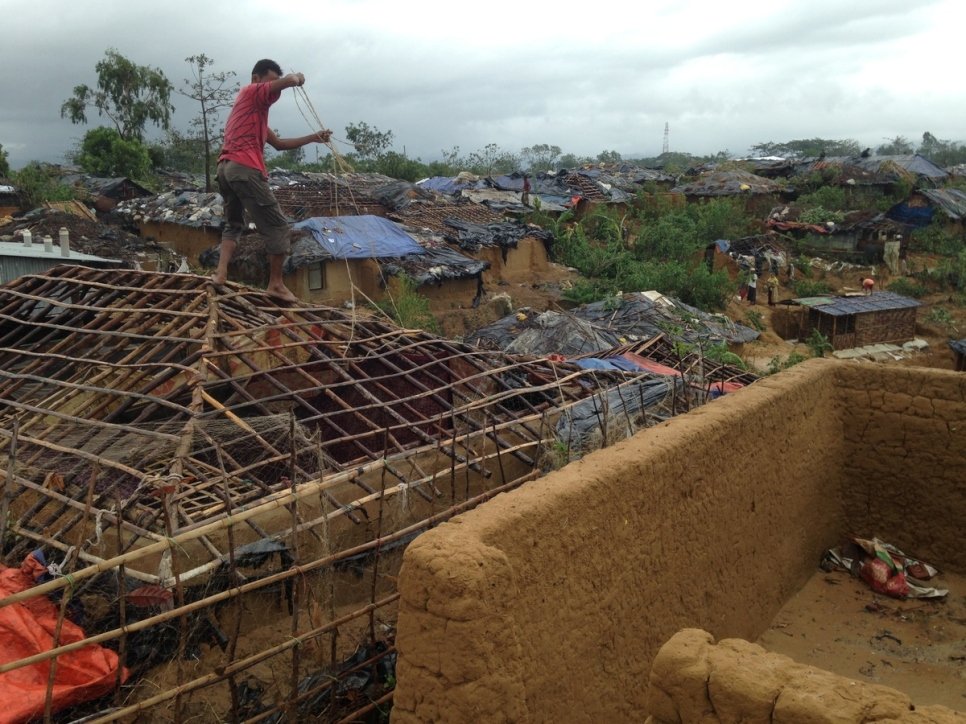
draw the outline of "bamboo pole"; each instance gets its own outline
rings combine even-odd
[[[236,674],[272,657],[285,652],[294,647],[301,646],[304,642],[317,637],[366,614],[371,606],[382,607],[390,604],[399,599],[401,595],[397,592],[383,598],[375,604],[370,604],[341,618],[306,632],[275,646],[235,662],[214,673],[208,674],[125,708],[109,712],[105,716],[92,720],[89,724],[100,724],[119,720],[144,711],[156,705],[167,701],[176,696],[183,695],[219,682],[225,680],[228,676]]]
[[[369,472],[380,469],[384,463],[381,459],[362,466],[336,474],[328,480],[305,483],[294,495],[290,490],[281,491],[256,505],[214,522],[181,532],[175,536],[100,562],[74,573],[73,577],[76,582],[139,558],[162,553],[202,536],[222,530],[228,526],[285,506],[294,501],[316,493],[323,485],[349,481]],[[0,599],[0,608],[63,588],[66,584],[59,579],[55,579],[22,592]]]
[[[280,582],[297,575],[301,575],[333,564],[341,559],[350,557],[403,538],[417,531],[428,528],[461,512],[472,508],[502,492],[512,489],[539,476],[538,470],[527,475],[462,502],[430,518],[425,519],[387,535],[380,541],[371,540],[354,547],[263,578],[258,579],[189,603],[178,609],[163,612],[130,624],[123,630],[118,628],[15,661],[0,664],[0,674],[47,660],[64,653],[116,638],[125,632],[132,633],[233,598]],[[0,600],[0,608],[27,598],[18,593]],[[49,583],[29,589],[31,593]],[[232,516],[232,522],[237,522],[238,516]],[[63,587],[59,585],[51,590]],[[83,569],[80,573],[91,569]]]

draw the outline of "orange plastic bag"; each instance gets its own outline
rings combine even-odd
[[[104,695],[115,689],[118,657],[116,653],[98,645],[90,645],[58,656],[52,695],[52,710],[56,712]],[[0,663],[7,664],[35,654],[51,650],[59,609],[45,595],[0,608]],[[43,716],[51,659],[0,673],[0,722],[7,723],[25,722]],[[37,561],[31,554],[20,569],[0,566],[0,599],[32,587],[37,573]],[[84,640],[84,631],[66,618],[62,624],[59,641],[61,645]],[[122,675],[122,681],[127,675],[126,670]]]

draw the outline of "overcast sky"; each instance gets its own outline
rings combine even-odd
[[[214,71],[234,71],[247,84],[254,61],[266,56],[306,76],[305,90],[320,119],[343,141],[347,123],[363,122],[394,134],[394,149],[429,162],[457,145],[464,156],[491,143],[514,153],[533,144],[554,144],[567,153],[588,156],[614,149],[626,157],[660,154],[667,121],[670,150],[704,154],[725,150],[740,157],[755,143],[817,137],[854,140],[871,147],[901,134],[917,145],[926,130],[943,140],[966,141],[966,91],[956,79],[961,66],[964,8],[957,0],[733,0],[620,0],[601,3],[529,0],[448,1],[336,0],[270,3],[239,0],[68,2],[64,0],[0,0],[0,45],[5,63],[0,78],[0,141],[14,169],[33,159],[60,162],[88,128],[61,119],[59,109],[76,84],[96,85],[95,65],[112,46],[135,63],[160,68],[178,88],[190,72],[185,57],[202,53],[215,60]],[[312,131],[289,89],[272,109],[269,123],[285,137]],[[192,100],[176,95],[174,126],[184,131],[197,110]],[[90,126],[108,123],[89,113]]]

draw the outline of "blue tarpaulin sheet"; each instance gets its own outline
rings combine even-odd
[[[395,258],[413,254],[424,254],[424,249],[398,225],[391,221],[382,217],[371,215],[337,217],[314,217],[295,224],[294,229],[308,229],[322,249],[336,259],[383,258]]]

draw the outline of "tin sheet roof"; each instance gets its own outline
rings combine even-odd
[[[917,300],[887,291],[881,291],[866,295],[847,297],[814,297],[795,299],[796,303],[813,308],[822,313],[834,316],[848,315],[917,307],[921,305]]]

